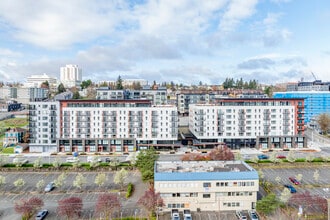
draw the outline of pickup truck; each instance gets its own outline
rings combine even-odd
[[[171,219],[174,220],[181,220],[180,217],[178,209],[172,209],[171,214]]]

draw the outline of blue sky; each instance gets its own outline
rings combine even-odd
[[[197,84],[201,81],[208,84],[220,84],[228,77],[236,79],[241,78],[245,80],[256,79],[261,83],[270,84],[301,81],[302,77],[306,81],[314,80],[311,71],[321,81],[329,81],[330,63],[330,0],[222,0],[152,0],[148,1],[138,0],[127,1],[123,0],[45,0],[41,1],[29,0],[0,0],[0,80],[14,82],[24,82],[27,76],[44,73],[59,78],[60,67],[66,64],[77,64],[83,69],[83,79],[90,79],[94,81],[116,80],[119,75],[125,79],[145,79],[149,81],[182,83],[186,85]]]

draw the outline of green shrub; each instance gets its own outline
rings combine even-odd
[[[80,155],[87,155],[86,152],[82,152],[80,153],[78,154]]]
[[[4,164],[3,167],[11,168],[12,167],[16,167],[16,165],[12,163],[7,163],[9,164]]]
[[[13,154],[14,152],[14,147],[6,147],[8,148],[4,148],[2,151],[2,153],[7,154]]]
[[[22,167],[34,167],[33,164],[29,163],[24,163],[26,164],[22,164]]]
[[[44,163],[42,167],[45,168],[53,167],[53,165],[48,163],[45,163],[45,165]]]
[[[324,159],[322,158],[315,158],[311,161],[314,162],[324,162]]]
[[[131,196],[134,190],[134,185],[131,183],[129,183],[127,187],[126,198],[132,197]]]
[[[72,155],[72,152],[67,152],[66,155]]]
[[[299,158],[294,161],[296,162],[305,162],[307,160],[303,158]]]
[[[62,162],[61,167],[71,167],[72,165],[72,163],[63,163]]]

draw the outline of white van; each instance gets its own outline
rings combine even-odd
[[[100,157],[94,156],[87,156],[87,161],[88,163],[95,162],[102,162],[102,159]]]

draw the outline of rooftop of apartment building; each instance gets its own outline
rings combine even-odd
[[[251,167],[243,161],[157,161],[155,165],[155,180],[162,181],[171,181],[208,180],[223,180],[246,179],[258,179],[258,175],[256,171]]]
[[[158,161],[156,164],[156,172],[171,172],[169,173],[178,172],[238,172],[249,171],[253,168],[246,166],[246,164],[241,161]]]

